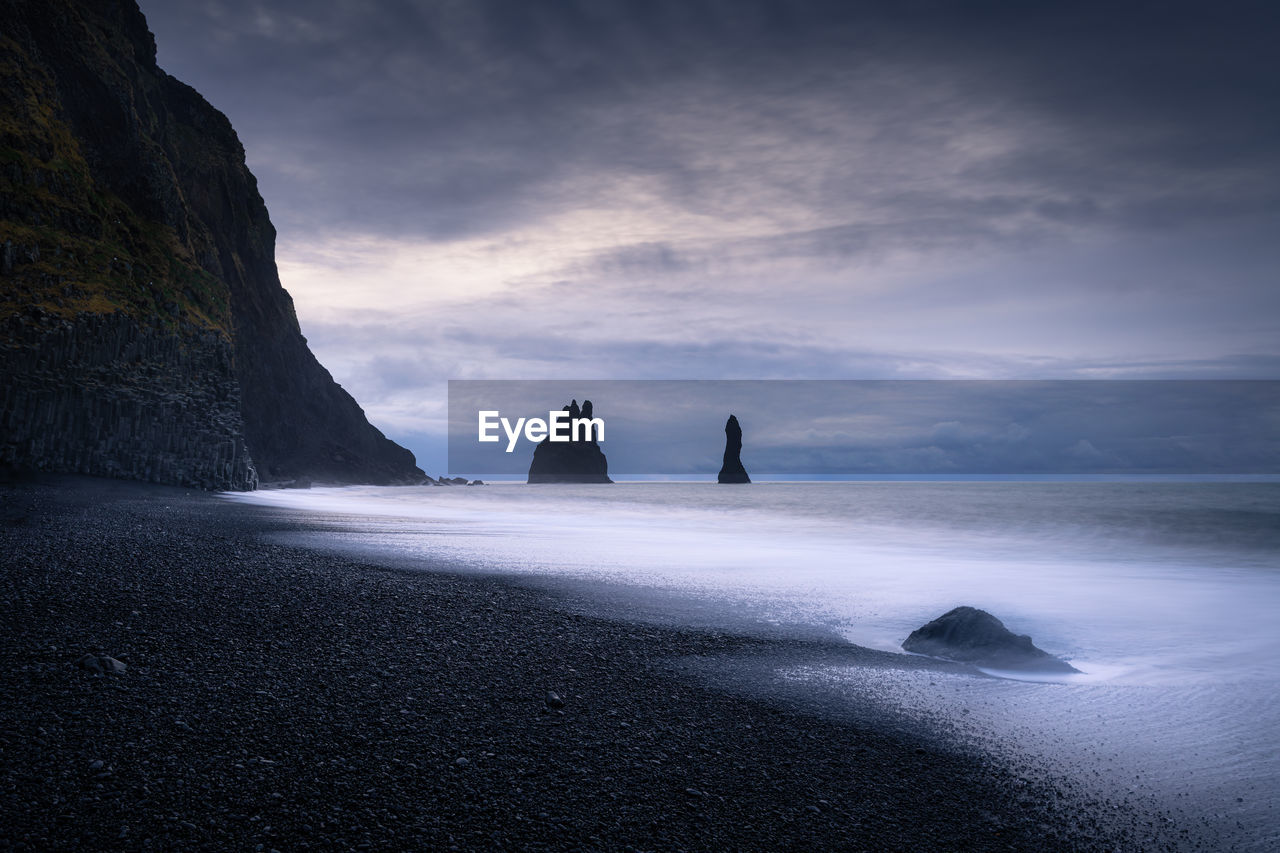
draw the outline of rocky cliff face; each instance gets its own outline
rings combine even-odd
[[[6,319],[4,329],[6,386],[0,393],[0,429],[6,461],[40,461],[43,467],[69,472],[225,489],[251,490],[259,480],[244,442],[238,384],[233,373],[231,343],[211,332],[192,335],[192,340],[140,325],[123,313],[101,314],[81,313],[70,321],[35,308]]]
[[[238,139],[226,118],[194,91],[156,67],[154,41],[134,0],[0,0],[0,275],[0,462],[221,488],[252,488],[256,481],[413,482],[422,479],[411,454],[385,438],[311,354],[299,329],[291,298],[280,285],[274,261],[275,233]]]

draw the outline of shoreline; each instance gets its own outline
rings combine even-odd
[[[814,639],[763,637],[604,618],[566,608],[552,593],[502,577],[401,569],[261,541],[262,534],[298,527],[282,515],[178,488],[68,477],[0,485],[5,679],[1,847],[118,849],[415,849],[893,849],[1052,850],[1175,849],[1192,843],[1166,815],[1145,813],[1138,806],[1090,801],[1050,779],[1030,779],[935,727],[912,721],[893,725],[851,711],[844,720],[792,702],[719,688],[697,671],[731,660],[748,667],[791,657],[882,667],[886,654]],[[87,653],[111,655],[129,665],[124,677],[91,677],[75,665]]]

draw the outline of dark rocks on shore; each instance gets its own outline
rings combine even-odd
[[[902,646],[907,651],[939,658],[1004,670],[1073,673],[1080,672],[1067,663],[1036,647],[1029,636],[1014,634],[998,619],[988,612],[969,606],[960,606],[912,632]]]
[[[92,675],[124,675],[127,671],[127,665],[111,656],[87,654],[77,661],[77,666]]]
[[[723,464],[718,476],[718,483],[725,484],[751,483],[740,458],[742,446],[742,429],[735,415],[731,414],[725,424],[726,442],[723,458]]]
[[[592,429],[585,440],[553,442],[548,438],[541,441],[536,447],[529,471],[527,483],[613,483],[607,472],[607,460],[597,441],[596,432]],[[591,401],[585,400],[580,409],[576,399],[563,409],[569,413],[570,423],[578,418],[591,419],[594,415]]]
[[[122,662],[110,656],[103,656],[98,659],[106,674],[123,675],[127,672],[127,666]]]

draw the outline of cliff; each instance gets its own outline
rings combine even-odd
[[[527,483],[613,483],[607,472],[607,460],[596,439],[594,428],[586,440],[577,440],[565,442],[553,442],[548,438],[543,440],[536,446],[527,479]],[[570,422],[581,417],[590,420],[593,416],[592,402],[586,399],[580,409],[575,399],[564,410],[569,413]]]
[[[735,415],[731,414],[725,424],[726,444],[723,456],[722,468],[718,475],[718,484],[745,484],[751,482],[741,460],[742,438],[742,429]]]
[[[0,0],[0,249],[0,463],[217,488],[252,489],[257,481],[412,482],[422,479],[411,454],[385,438],[309,351],[274,262],[275,231],[231,123],[196,92],[156,67],[154,40],[134,0]]]

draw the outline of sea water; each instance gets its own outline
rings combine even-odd
[[[732,487],[693,483],[640,483],[609,486],[357,487],[257,492],[235,499],[306,512],[311,532],[290,534],[290,541],[394,562],[526,575],[600,590],[601,607],[632,599],[636,613],[686,621],[819,627],[860,645],[897,653],[910,631],[961,603],[981,607],[1083,672],[1069,676],[984,678],[906,670],[889,674],[848,667],[791,665],[780,677],[846,691],[851,703],[872,697],[894,714],[951,716],[986,746],[1085,781],[1102,797],[1146,799],[1171,808],[1224,849],[1275,849],[1280,843],[1280,541],[1280,482],[859,482],[855,483],[765,483]]]

